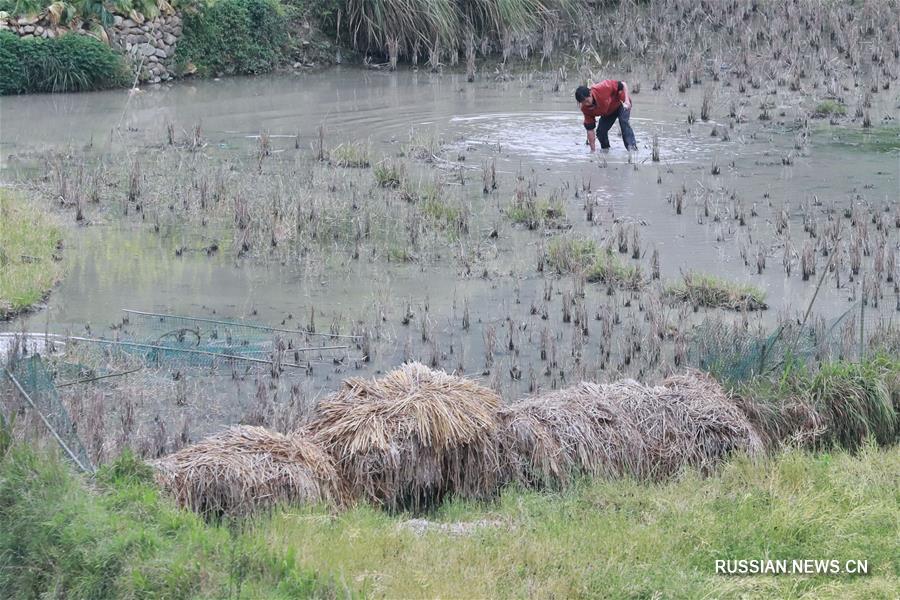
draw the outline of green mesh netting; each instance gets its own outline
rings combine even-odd
[[[69,458],[73,457],[82,469],[92,471],[93,467],[87,451],[80,438],[76,427],[67,409],[61,400],[54,384],[52,375],[41,355],[11,355],[7,363],[7,369],[21,389],[17,393],[24,391],[30,401],[43,417],[49,426],[62,442]]]

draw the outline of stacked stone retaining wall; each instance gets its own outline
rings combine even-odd
[[[131,18],[115,15],[113,23],[105,29],[106,38],[111,46],[123,53],[135,73],[139,73],[139,82],[159,83],[176,77],[175,56],[178,41],[182,34],[182,20],[178,14],[159,16],[137,22]],[[52,38],[67,34],[78,33],[88,33],[81,30],[52,25],[45,16],[0,19],[0,30],[8,30],[24,38]]]

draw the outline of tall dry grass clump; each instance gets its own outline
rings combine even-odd
[[[343,497],[341,483],[332,458],[313,438],[309,431],[300,430],[288,436],[254,426],[239,426],[231,428],[153,462],[157,482],[174,496],[178,504],[206,516],[245,515],[278,503],[340,503]]]
[[[494,392],[474,382],[412,362],[404,365],[379,379],[352,378],[345,380],[340,390],[320,403],[318,416],[311,426],[317,431],[317,438],[334,456],[352,497],[369,501],[393,511],[407,509],[418,511],[436,505],[447,495],[473,499],[491,498],[497,493],[499,464],[496,450],[497,416],[500,399]]]

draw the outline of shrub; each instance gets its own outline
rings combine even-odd
[[[48,39],[34,38],[25,39],[9,32],[0,32],[0,94],[55,92],[75,92],[110,88],[127,84],[128,71],[123,59],[109,47],[95,38],[85,35],[70,34]]]
[[[285,60],[285,50],[288,42],[287,23],[283,8],[277,0],[221,0],[194,12],[185,12],[183,24],[183,37],[179,42],[176,54],[176,62],[181,72],[190,72],[192,64],[199,75],[238,74],[252,74],[270,71]]]

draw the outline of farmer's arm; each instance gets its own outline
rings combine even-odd
[[[595,134],[595,126],[596,128],[595,118],[591,117],[590,118],[586,117],[584,125],[587,132],[587,141],[590,147],[591,152],[595,152],[596,137]]]
[[[628,90],[627,83],[623,81],[619,81],[618,88],[619,94],[619,98],[622,103],[626,109],[630,109],[632,105],[631,99]]]

